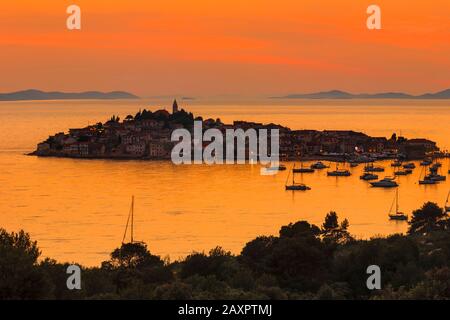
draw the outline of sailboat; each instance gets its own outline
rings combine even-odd
[[[416,165],[412,162],[410,162],[404,165],[403,166],[404,169],[415,169],[416,167]]]
[[[399,211],[399,193],[397,188],[396,192],[396,196],[395,196],[393,204],[392,204],[389,212],[389,216],[390,220],[405,221],[407,221],[409,216]],[[395,212],[393,215],[392,210],[395,203]]]
[[[450,190],[446,200],[445,207],[445,212],[450,213],[450,205],[449,201],[450,195]]]
[[[296,169],[296,168],[293,169],[293,173],[313,173],[315,170],[312,168],[304,167],[303,162],[300,158],[300,168]]]
[[[345,177],[351,176],[351,174],[349,170],[343,169],[339,169],[338,166],[338,162],[336,162],[336,170],[327,172],[327,176],[332,176],[336,177],[343,176],[347,176]]]
[[[124,235],[122,241],[122,245],[127,244],[142,243],[142,242],[134,240],[134,196],[132,196],[132,200],[130,209],[125,229]],[[127,234],[128,228],[130,225],[130,242],[125,242]]]
[[[394,169],[394,175],[397,176],[405,176],[411,174],[412,174],[413,170],[411,169],[407,169],[409,168],[403,169],[403,170],[398,167]]]
[[[439,172],[442,166],[442,164],[438,162],[436,162],[429,168],[429,172],[431,172],[424,178],[427,180],[433,180],[437,182],[444,181],[446,181],[446,176],[440,174],[440,172]]]
[[[391,163],[391,167],[400,167],[402,166],[402,162],[399,160],[397,160]]]
[[[320,161],[316,162],[309,167],[312,169],[319,169],[317,170],[328,168],[328,166],[327,166]]]
[[[285,186],[285,190],[292,191],[304,191],[311,190],[311,188],[302,183],[296,183],[295,180],[295,176],[294,172],[295,168],[295,164],[294,163],[293,168],[289,173],[286,182]],[[288,185],[288,181],[291,173],[292,170],[292,184],[290,185]]]
[[[364,171],[367,172],[383,172],[386,170],[382,167],[378,166],[374,166],[373,163],[371,163],[367,164],[364,168]]]
[[[367,173],[367,172],[363,174],[360,177],[361,180],[369,181],[372,180],[376,180],[378,179],[378,175],[371,173]]]
[[[424,178],[423,180],[419,180],[419,185],[432,185],[437,183],[437,181],[433,179],[428,175],[426,175],[427,167],[428,166],[424,166],[422,170],[421,176],[424,171]]]

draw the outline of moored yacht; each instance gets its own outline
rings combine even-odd
[[[434,168],[438,168],[442,167],[442,163],[438,162],[436,162],[430,167]]]
[[[406,169],[408,170],[399,170],[394,172],[394,175],[400,176],[404,176],[408,175],[412,173],[412,170],[410,169]]]
[[[391,167],[400,167],[402,166],[402,162],[398,160],[395,161],[391,163]]]
[[[369,164],[365,166],[364,169],[365,172],[383,172],[386,170],[383,167],[375,166],[373,164]]]
[[[367,181],[373,180],[377,180],[378,179],[378,175],[370,173],[365,173],[359,177],[361,178],[359,179]]]
[[[327,172],[327,176],[339,177],[343,176],[346,177],[351,176],[351,174],[349,170],[344,169],[340,169],[338,168],[338,164],[336,161],[336,170]]]
[[[391,177],[386,177],[381,180],[375,182],[371,182],[372,187],[389,188],[397,187],[399,186],[397,182],[393,180],[395,179]]]
[[[291,185],[286,185],[285,187],[286,191],[304,191],[311,190],[311,188],[301,183],[297,183],[299,184]]]
[[[415,164],[411,162],[412,163],[408,163],[404,165],[403,166],[404,169],[414,169],[416,168]]]
[[[329,172],[331,171],[327,172],[328,177],[329,176],[336,176],[334,177],[343,176],[351,176],[351,174],[348,170],[342,169],[338,169],[340,170],[336,170]]]
[[[419,164],[422,166],[428,166],[432,164],[432,161],[429,159],[425,159]]]
[[[432,185],[437,184],[437,181],[436,180],[426,179],[426,178],[423,180],[419,180],[419,184],[422,185]]]
[[[310,166],[311,169],[320,169],[318,170],[328,168],[328,166],[327,166],[320,161],[319,161],[315,163]]]
[[[430,174],[428,174],[425,178],[425,180],[444,181],[446,181],[446,176],[441,175],[433,173]]]

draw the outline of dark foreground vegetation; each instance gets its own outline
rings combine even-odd
[[[146,245],[138,243],[125,244],[111,253],[110,260],[103,262],[101,267],[82,268],[82,289],[70,291],[66,286],[68,264],[61,264],[49,259],[39,260],[40,252],[37,246],[25,232],[9,233],[0,228],[0,299],[446,299],[450,297],[450,220],[447,214],[434,203],[426,203],[423,207],[413,212],[407,235],[395,235],[385,238],[373,238],[369,240],[356,240],[348,233],[348,221],[339,222],[335,212],[328,213],[321,228],[302,221],[282,227],[278,236],[261,236],[247,243],[240,255],[236,256],[218,247],[207,253],[193,253],[182,261],[170,262],[151,254]],[[367,267],[374,264],[380,266],[382,274],[382,289],[371,291],[366,288]]]

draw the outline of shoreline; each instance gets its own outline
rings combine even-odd
[[[151,157],[119,156],[88,156],[66,155],[45,155],[39,154],[38,155],[36,151],[32,152],[23,154],[26,156],[34,156],[40,158],[63,158],[67,159],[88,160],[103,160],[122,161],[126,160],[139,161],[158,161],[171,162],[171,159],[165,158]],[[348,155],[346,156],[339,156],[317,155],[315,156],[304,156],[300,159],[295,157],[281,157],[279,161],[286,162],[313,161],[318,161],[341,162],[353,162],[348,159]],[[388,160],[394,160],[398,157],[380,157],[374,159],[371,161],[355,161],[358,163],[365,163],[381,161]],[[443,159],[450,158],[450,154],[440,154],[438,155],[433,155],[433,158],[438,159]],[[425,158],[411,158],[404,161],[419,161]],[[251,164],[247,159],[245,164]]]

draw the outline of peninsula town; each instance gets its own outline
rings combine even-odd
[[[203,130],[215,128],[223,132],[228,129],[240,129],[244,130],[253,129],[278,129],[280,142],[279,155],[281,160],[295,160],[301,157],[305,159],[317,159],[365,161],[394,158],[415,159],[422,159],[433,153],[439,153],[439,149],[434,141],[423,138],[416,138],[408,139],[393,133],[391,137],[372,137],[360,132],[331,130],[318,131],[314,130],[293,130],[278,124],[267,124],[243,121],[235,121],[231,124],[225,124],[219,119],[205,119],[179,108],[176,99],[173,104],[171,113],[163,108],[154,112],[144,109],[134,115],[128,115],[122,121],[119,116],[113,115],[108,121],[99,123],[82,128],[75,128],[69,129],[68,133],[60,132],[51,136],[46,140],[38,144],[36,150],[30,154],[45,157],[60,157],[98,159],[131,159],[154,160],[167,160],[171,158],[171,151],[176,142],[170,140],[173,130],[181,128],[192,130],[194,121],[202,121]],[[207,146],[210,142],[203,142],[203,147]]]

